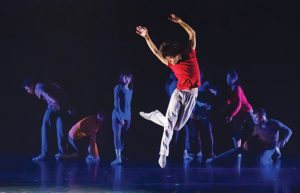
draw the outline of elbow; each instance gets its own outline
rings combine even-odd
[[[235,111],[236,112],[238,113],[241,109],[242,106],[241,103],[239,103],[236,108]]]
[[[191,33],[194,37],[196,37],[196,33],[195,30],[194,31],[192,28]]]
[[[196,31],[193,29],[191,29],[190,34],[194,37],[196,37]]]
[[[69,141],[71,137],[72,141],[75,137],[75,128],[74,127],[72,128],[71,129],[68,134],[68,135]]]
[[[196,32],[193,30],[192,30],[189,32],[190,40],[194,40],[196,37]]]

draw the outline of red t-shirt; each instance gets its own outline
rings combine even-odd
[[[172,64],[168,63],[168,67],[173,71],[175,75],[178,80],[177,87],[178,90],[190,90],[193,88],[197,88],[201,86],[200,77],[200,71],[198,63],[196,56],[196,51],[192,48],[187,59],[182,61],[181,62],[176,64]]]

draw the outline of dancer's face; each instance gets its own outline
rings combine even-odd
[[[265,122],[266,118],[266,115],[259,113],[255,113],[253,117],[254,121],[254,122],[256,125],[260,125]]]
[[[24,87],[26,91],[26,92],[30,94],[34,94],[34,86],[26,86]]]
[[[169,63],[174,65],[175,64],[180,63],[178,62],[182,59],[180,54],[179,54],[175,56],[167,56],[165,57],[168,62]]]
[[[131,81],[131,77],[129,76],[124,76],[123,75],[122,80],[124,84],[129,84]]]
[[[234,85],[237,81],[237,79],[236,78],[229,75],[228,74],[226,80],[228,85],[231,86],[229,85]]]

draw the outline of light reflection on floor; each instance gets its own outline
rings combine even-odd
[[[241,164],[241,160],[237,159],[233,164],[225,167],[221,166],[203,165],[195,160],[181,163],[172,162],[164,169],[159,168],[155,163],[151,164],[141,163],[132,163],[111,167],[108,163],[102,162],[99,164],[87,164],[82,161],[67,161],[59,162],[51,161],[35,163],[26,158],[11,158],[0,159],[0,193],[16,192],[20,193],[39,192],[59,192],[63,193],[68,192],[76,193],[87,192],[122,193],[155,193],[159,192],[168,193],[179,193],[183,192],[192,193],[208,193],[212,192],[223,193],[266,193],[270,192],[275,193],[300,193],[300,159],[287,160],[275,162],[273,165],[261,167],[246,167]]]

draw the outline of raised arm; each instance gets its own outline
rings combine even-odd
[[[168,65],[168,63],[166,59],[164,58],[162,54],[158,49],[151,39],[148,33],[148,31],[146,27],[145,27],[140,26],[136,27],[136,33],[145,39],[148,46],[152,52],[160,61],[166,65]]]
[[[189,39],[191,47],[191,48],[195,50],[196,46],[196,33],[188,24],[183,21],[178,17],[174,14],[171,14],[169,18],[168,19],[175,23],[177,23],[182,27],[183,27],[188,34],[189,35]]]

